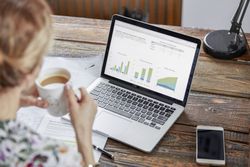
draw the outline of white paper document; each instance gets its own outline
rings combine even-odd
[[[17,120],[18,120],[25,123],[28,126],[35,131],[37,131],[38,127],[39,127],[42,120],[45,114],[47,114],[47,110],[36,107],[24,107],[20,109],[19,109],[17,113]]]
[[[39,127],[38,129],[38,133],[45,137],[49,137],[50,138],[55,139],[64,143],[70,147],[74,147],[76,150],[77,152],[77,145],[74,130],[70,122],[62,119],[62,118],[59,117],[59,118],[51,116],[47,114],[46,114],[41,122]],[[105,146],[107,139],[107,137],[101,135],[94,132],[92,134],[93,144],[103,149]],[[98,162],[100,158],[101,154],[99,151],[94,150],[94,153],[95,161]]]

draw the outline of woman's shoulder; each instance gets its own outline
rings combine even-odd
[[[16,120],[11,121],[0,121],[0,166],[4,165],[5,166],[38,166],[39,164],[45,166],[80,166],[81,160],[81,155],[77,152],[76,148],[71,148],[55,140],[45,138],[40,135],[28,127],[23,123]]]

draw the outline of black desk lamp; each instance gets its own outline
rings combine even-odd
[[[230,30],[219,30],[211,32],[206,35],[204,39],[204,49],[207,53],[216,58],[223,59],[232,59],[241,56],[245,52],[247,47],[247,43],[244,32],[243,31],[241,27],[243,19],[247,9],[250,0],[241,0],[241,1],[237,10],[233,18],[231,23],[232,23]],[[239,34],[241,29],[243,34]]]

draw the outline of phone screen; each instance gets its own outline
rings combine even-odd
[[[205,159],[224,160],[224,146],[223,131],[215,130],[206,130],[198,129],[198,158]]]

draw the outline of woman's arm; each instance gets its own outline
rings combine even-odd
[[[85,89],[81,88],[80,89],[81,95],[81,99],[77,99],[75,96],[74,92],[68,84],[65,88],[65,92],[68,102],[68,108],[70,115],[72,124],[74,128],[76,134],[76,138],[79,152],[81,153],[86,166],[90,164],[94,165],[95,164],[93,152],[92,147],[92,128],[97,109],[95,102],[94,102]]]

